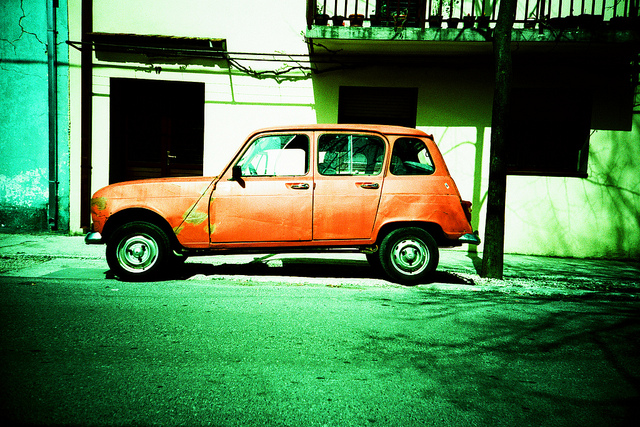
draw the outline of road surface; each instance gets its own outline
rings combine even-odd
[[[139,284],[102,279],[0,277],[1,417],[13,424],[278,426],[573,425],[627,425],[640,417],[640,311],[636,298],[583,296],[527,296],[504,293],[363,284],[330,281],[309,284],[232,281],[197,275],[194,279]]]

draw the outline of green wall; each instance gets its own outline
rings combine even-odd
[[[49,229],[47,212],[50,199],[56,194],[49,194],[49,131],[47,29],[47,2],[36,0],[3,0],[0,5],[0,232],[37,232]],[[59,208],[57,230],[69,230],[69,124],[68,47],[65,42],[68,38],[66,2],[60,1],[57,10],[58,88],[58,151],[59,185],[58,200]]]

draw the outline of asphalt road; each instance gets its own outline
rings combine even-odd
[[[0,379],[1,417],[11,424],[124,425],[305,426],[362,426],[569,425],[592,426],[628,425],[640,417],[640,310],[636,299],[603,299],[592,296],[525,297],[496,292],[444,291],[431,289],[360,285],[280,285],[230,282],[223,280],[190,280],[140,284],[106,280],[0,277]]]

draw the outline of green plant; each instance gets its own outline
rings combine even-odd
[[[404,25],[407,19],[408,15],[408,11],[406,8],[399,11],[391,13],[391,16],[394,21],[394,26],[397,27],[402,28]]]

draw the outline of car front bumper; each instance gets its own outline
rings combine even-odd
[[[89,232],[85,237],[85,244],[91,245],[98,244],[103,244],[104,242],[102,237],[100,233],[98,232]]]
[[[478,232],[476,231],[477,232],[465,234],[457,240],[461,243],[473,244],[477,245],[481,243],[481,241],[478,235]]]

